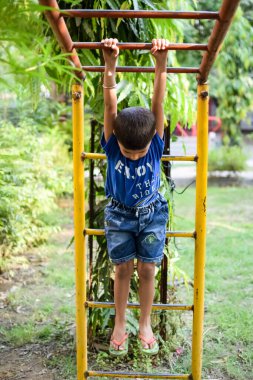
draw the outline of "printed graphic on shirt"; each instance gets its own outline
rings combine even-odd
[[[153,138],[148,151],[146,155],[137,160],[131,160],[122,155],[115,135],[112,135],[108,141],[106,142],[103,135],[101,140],[101,144],[105,151],[107,156],[106,196],[111,197],[123,204],[132,207],[139,205],[146,206],[155,199],[160,185],[160,159],[162,155],[164,144],[163,140],[156,134]]]
[[[153,166],[152,162],[147,162],[143,165],[140,165],[134,168],[134,171],[131,171],[129,166],[123,163],[121,159],[119,159],[115,166],[115,170],[127,179],[131,180],[138,181],[135,185],[135,193],[132,193],[132,197],[136,200],[140,199],[149,195],[156,190]],[[149,178],[141,182],[142,177],[146,177],[145,176]]]

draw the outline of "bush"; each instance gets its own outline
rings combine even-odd
[[[44,134],[37,131],[33,120],[27,119],[15,127],[9,122],[2,122],[0,125],[0,197],[1,201],[0,206],[0,256],[5,257],[10,251],[13,253],[24,251],[27,247],[37,245],[46,239],[51,228],[47,223],[44,215],[56,207],[56,196],[71,192],[72,186],[70,164],[67,148],[64,144],[64,137],[57,128],[48,131]]]
[[[219,148],[209,152],[209,159],[208,170],[211,171],[241,171],[245,170],[246,166],[246,161],[247,157],[239,146],[223,146]]]

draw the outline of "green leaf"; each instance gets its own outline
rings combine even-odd
[[[120,93],[118,99],[118,103],[122,102],[131,92],[133,87],[133,84],[131,83],[127,83],[126,85]]]
[[[127,10],[131,8],[131,0],[130,2],[128,1],[124,1],[120,7],[120,10]],[[124,18],[120,18],[117,20],[116,29],[117,31],[119,27],[119,26],[123,19]]]

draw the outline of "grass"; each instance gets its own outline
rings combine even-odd
[[[39,261],[35,260],[35,265],[32,270],[29,270],[30,263],[24,255],[23,260],[19,260],[18,273],[17,278],[13,269],[14,280],[16,280],[14,290],[9,293],[7,300],[8,308],[4,325],[0,329],[0,339],[2,343],[10,345],[12,347],[21,347],[29,344],[33,352],[32,344],[40,344],[42,348],[44,346],[49,346],[48,350],[52,352],[48,361],[48,365],[51,369],[52,365],[58,368],[59,378],[64,379],[60,371],[64,370],[68,380],[74,379],[75,369],[65,370],[69,367],[70,356],[72,360],[72,367],[76,366],[73,358],[74,346],[74,327],[75,314],[74,299],[75,295],[74,284],[74,279],[73,246],[67,250],[66,248],[71,238],[72,216],[71,203],[67,201],[65,206],[51,213],[47,217],[52,224],[60,220],[63,224],[61,233],[58,228],[56,238],[52,237],[48,243],[29,251],[28,257],[36,258],[40,257]],[[61,356],[62,346],[65,351],[68,346],[68,351]],[[70,370],[72,373],[72,378],[68,375]],[[26,275],[18,275],[24,271]],[[55,363],[52,363],[54,357]]]
[[[205,307],[203,369],[203,378],[248,380],[252,380],[253,353],[252,355],[253,333],[252,313],[253,305],[252,255],[253,247],[253,206],[251,196],[252,188],[210,188],[208,192],[207,218],[207,243]],[[4,341],[16,346],[36,341],[43,342],[57,341],[63,346],[71,348],[61,356],[59,349],[57,355],[50,358],[48,362],[49,367],[65,369],[59,378],[71,380],[75,378],[75,366],[73,334],[69,334],[74,321],[74,287],[73,246],[69,250],[65,250],[71,237],[67,237],[59,239],[53,239],[46,245],[37,250],[47,263],[40,270],[40,277],[33,283],[18,288],[9,295],[10,308],[16,308],[21,305],[28,312],[22,316],[22,320],[9,327],[2,327],[0,335],[4,337]],[[177,230],[194,230],[194,218],[195,188],[189,188],[183,195],[174,194],[175,206],[175,221]],[[185,312],[186,318],[183,332],[185,336],[184,353],[176,359],[167,352],[171,367],[171,372],[178,373],[190,372],[191,357],[190,346],[191,320]],[[192,239],[177,239],[177,246],[180,253],[180,261],[176,264],[192,278],[193,272],[194,243]],[[192,289],[186,290],[182,286],[178,288],[180,297],[184,303],[192,302]],[[99,365],[108,365],[113,364],[110,357],[102,350],[97,356]],[[65,208],[56,216],[67,224],[71,223],[70,210]],[[134,366],[140,363],[137,350],[133,362]],[[145,364],[152,366],[152,362]]]
[[[253,356],[252,351],[253,337],[252,320],[253,298],[252,260],[253,242],[253,222],[252,218],[253,206],[251,198],[251,188],[209,188],[208,193],[207,216],[206,288],[205,303],[207,309],[205,317],[203,368],[204,375],[214,375],[218,378],[225,378],[243,380],[252,378],[252,372]],[[192,221],[194,217],[195,189],[190,189],[182,195],[175,195],[176,213],[175,221],[178,229],[194,229]],[[189,241],[184,241],[181,246],[181,265],[186,270],[192,267],[193,263],[191,247]]]
[[[0,333],[3,337],[5,341],[17,347],[22,346],[28,343],[33,343],[39,340],[44,341],[48,341],[54,332],[54,327],[50,324],[43,326],[39,326],[31,321],[30,322],[15,325],[10,329],[6,329],[0,328]]]

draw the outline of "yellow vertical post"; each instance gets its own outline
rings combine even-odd
[[[73,133],[73,154],[74,176],[74,222],[75,256],[75,270],[76,292],[76,338],[77,360],[77,380],[83,380],[85,371],[87,370],[87,331],[86,310],[83,303],[86,301],[86,261],[85,242],[83,232],[85,225],[85,213],[84,190],[84,165],[81,159],[81,154],[84,148],[84,111],[83,88],[82,84],[74,84],[72,87],[72,111]]]
[[[196,201],[195,224],[196,232],[195,249],[194,272],[194,303],[193,326],[192,351],[192,376],[193,380],[201,380],[202,361],[203,339],[204,305],[205,262],[206,238],[206,207],[207,185],[208,146],[208,84],[198,84],[197,117],[197,154],[198,158],[197,162],[196,185]]]

